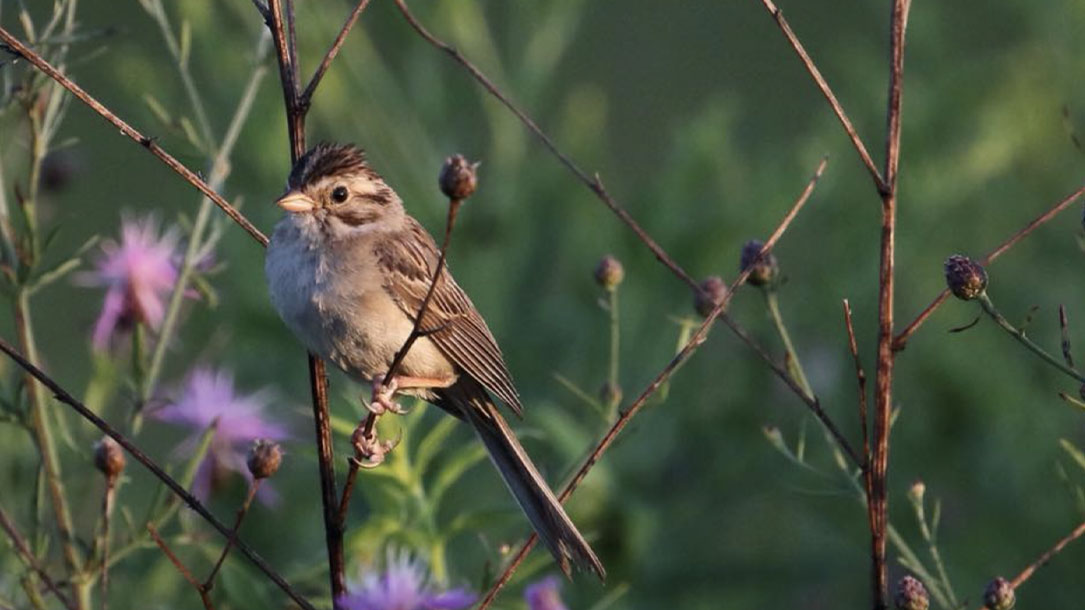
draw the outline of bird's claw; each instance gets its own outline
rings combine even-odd
[[[371,381],[372,389],[371,400],[365,407],[372,413],[378,416],[383,414],[389,412],[399,415],[406,415],[408,411],[392,399],[398,388],[398,384],[395,377],[387,379],[383,376],[378,376]]]
[[[402,439],[402,432],[393,440],[381,440],[377,435],[374,427],[367,431],[364,422],[356,428],[352,436],[352,443],[355,450],[355,456],[351,459],[361,469],[372,469],[381,465],[385,461],[385,456],[397,446]]]

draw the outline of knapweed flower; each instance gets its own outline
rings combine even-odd
[[[465,589],[440,590],[431,583],[426,566],[419,560],[413,559],[406,550],[389,550],[383,572],[370,571],[363,574],[360,583],[354,587],[355,591],[339,599],[339,605],[346,610],[456,610],[472,606],[478,597]]]
[[[560,596],[560,587],[561,581],[555,576],[548,576],[527,586],[524,592],[524,597],[528,605],[529,610],[568,610]]]
[[[206,429],[214,425],[213,437],[207,455],[199,468],[192,492],[198,497],[206,499],[217,476],[229,470],[240,473],[247,478],[251,478],[247,463],[247,453],[254,439],[284,440],[290,436],[284,426],[269,419],[263,412],[268,400],[266,392],[243,395],[236,394],[232,373],[197,367],[189,376],[178,399],[166,406],[153,412],[153,418],[193,428],[193,434],[183,447],[191,449]],[[274,501],[273,492],[265,492],[273,494],[261,496],[266,501]],[[260,490],[269,489],[266,483]]]
[[[111,337],[119,330],[126,330],[137,324],[144,324],[153,329],[161,323],[165,312],[165,303],[174,288],[178,273],[175,262],[178,238],[172,229],[160,235],[157,221],[152,216],[141,219],[122,218],[120,243],[109,239],[101,245],[102,255],[97,262],[95,270],[78,275],[80,283],[91,286],[105,286],[107,290],[102,309],[93,330],[93,344],[98,349],[107,349]]]

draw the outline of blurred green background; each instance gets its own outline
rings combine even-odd
[[[776,249],[787,281],[781,292],[782,309],[816,392],[847,436],[858,444],[855,380],[842,322],[841,298],[851,299],[863,361],[873,377],[879,202],[869,177],[829,109],[760,2],[685,2],[443,0],[412,7],[435,34],[453,43],[528,111],[588,172],[598,170],[610,191],[664,248],[694,276],[734,277],[743,241],[768,235],[826,153],[831,162],[811,201]],[[314,99],[308,139],[356,141],[431,233],[442,231],[446,204],[434,184],[443,157],[458,152],[482,161],[480,191],[462,209],[450,265],[496,335],[526,404],[525,444],[552,482],[564,477],[603,428],[602,420],[554,378],[557,373],[593,393],[607,377],[607,320],[591,271],[608,252],[623,261],[621,383],[628,404],[672,356],[681,318],[693,315],[689,290],[464,71],[413,33],[388,1],[367,9]],[[588,608],[615,587],[629,586],[615,608],[859,608],[869,603],[869,543],[865,512],[841,477],[808,411],[745,346],[721,327],[675,378],[666,401],[641,412],[571,502],[573,517],[588,534],[611,574],[606,589],[585,576],[565,586],[570,608]],[[1068,132],[1085,129],[1084,3],[1004,1],[914,4],[906,58],[898,246],[898,320],[909,322],[943,287],[941,263],[952,252],[980,255],[1080,185],[1085,163]],[[1085,517],[1070,488],[1085,479],[1058,439],[1085,446],[1085,415],[1056,398],[1077,388],[988,323],[957,335],[945,332],[978,316],[979,308],[952,300],[927,321],[898,359],[890,474],[891,520],[924,560],[929,559],[904,494],[917,478],[942,505],[939,546],[959,595],[978,607],[984,584],[998,574],[1009,578]],[[277,483],[285,501],[275,509],[254,509],[242,537],[311,595],[323,591],[323,543],[304,354],[267,302],[260,247],[231,224],[215,255],[227,267],[211,279],[222,300],[215,309],[191,302],[163,381],[166,395],[197,362],[234,369],[241,389],[274,388],[276,412],[296,433]],[[190,186],[83,106],[72,105],[61,137],[76,137],[68,185],[43,199],[41,215],[73,249],[92,234],[115,236],[121,213],[193,214],[199,198]],[[91,93],[194,169],[206,165],[201,153],[159,124],[144,98],[150,94],[177,116],[191,112],[157,28],[136,2],[83,2],[78,21],[113,33],[76,45],[69,73]],[[889,2],[784,2],[781,7],[836,92],[877,162],[883,154]],[[1079,205],[1025,240],[991,268],[990,295],[1011,320],[1020,320],[1036,305],[1030,336],[1057,353],[1059,303],[1067,306],[1074,343],[1084,346]],[[249,73],[262,23],[248,1],[169,3],[171,19],[192,24],[192,72],[221,134]],[[271,232],[289,160],[277,70],[270,64],[223,189],[264,232]],[[504,518],[448,542],[451,581],[478,587],[489,548],[518,541],[527,529],[491,466],[483,463],[458,481],[439,509],[442,523],[466,512],[500,509]],[[92,373],[89,337],[101,293],[67,283],[47,289],[35,301],[45,368],[79,395]],[[155,549],[146,549],[114,571],[115,607],[198,607],[198,599]],[[1072,545],[1018,592],[1022,606],[1068,608],[1080,603],[1085,544]],[[297,19],[303,78],[310,74],[352,3],[299,3]],[[37,459],[25,433],[2,428],[0,496],[23,514]],[[87,502],[75,521],[84,532],[92,528],[101,485],[86,456],[65,447],[66,474]],[[777,355],[783,353],[759,294],[746,288],[733,301],[732,314]],[[765,425],[779,426],[790,445],[807,428],[807,460],[825,475],[794,466],[764,440]],[[352,561],[372,559],[371,540],[353,535],[382,501],[373,493],[354,505],[347,535]],[[9,116],[0,130],[5,176],[20,176],[26,132]],[[168,462],[183,432],[152,421],[138,440]],[[347,421],[356,417],[358,387],[332,376],[333,411]],[[122,493],[136,508],[155,485],[134,465]],[[236,593],[262,581],[237,558],[229,563]],[[107,416],[122,413],[132,398],[121,385],[105,407]],[[15,1],[2,0],[0,23],[18,33]],[[476,445],[465,428],[445,440],[452,453]],[[225,494],[211,504],[225,520],[233,513],[238,495]],[[502,607],[520,607],[518,584],[503,597]],[[0,330],[13,337],[10,309],[2,310]],[[84,424],[72,424],[88,442],[97,436]],[[347,456],[347,437],[338,437],[338,455]],[[252,607],[240,596],[224,607]],[[188,525],[213,543],[206,526]],[[261,583],[263,600],[280,595]],[[361,475],[362,489],[382,475]],[[905,572],[893,561],[892,581]]]

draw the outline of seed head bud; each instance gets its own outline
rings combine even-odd
[[[748,283],[755,286],[769,286],[775,283],[779,274],[778,263],[774,255],[770,252],[759,258],[760,253],[763,247],[763,242],[755,239],[749,241],[743,246],[740,259],[740,271],[751,270],[747,279]]]
[[[929,606],[929,595],[924,585],[917,579],[910,575],[907,575],[898,580],[894,601],[897,610],[928,610]]]
[[[439,185],[442,192],[452,200],[462,200],[468,198],[475,192],[477,185],[477,171],[478,163],[470,163],[462,155],[458,154],[446,159],[439,175]]]
[[[258,439],[252,444],[247,457],[247,465],[250,472],[255,479],[263,479],[274,475],[280,467],[283,452],[278,444],[266,439]]]
[[[624,268],[620,261],[613,256],[608,254],[601,259],[596,267],[594,274],[595,279],[598,284],[605,289],[612,290],[622,283],[624,276]]]
[[[983,267],[965,255],[954,255],[945,260],[944,266],[947,286],[957,298],[967,301],[976,299],[985,292],[988,280],[987,273]]]
[[[699,286],[699,290],[694,292],[694,308],[701,316],[706,317],[711,313],[713,309],[727,297],[728,291],[728,285],[718,276],[710,276],[703,281]]]
[[[984,602],[989,610],[1009,610],[1013,608],[1016,602],[1014,590],[1011,584],[1005,579],[1001,577],[997,577],[988,584],[984,594]]]
[[[126,460],[123,449],[113,438],[106,436],[95,444],[94,459],[96,468],[105,475],[108,480],[115,480],[125,468]]]
[[[917,505],[922,505],[925,493],[925,483],[921,480],[917,479],[910,488],[908,494],[910,500]]]

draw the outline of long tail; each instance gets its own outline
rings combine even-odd
[[[605,570],[601,562],[570,519],[512,431],[484,390],[473,391],[458,386],[449,398],[456,402],[469,402],[461,408],[462,413],[475,430],[487,449],[490,457],[500,472],[504,481],[529,519],[535,530],[557,561],[565,575],[570,576],[570,559],[581,569],[594,571],[601,580],[605,579]]]

